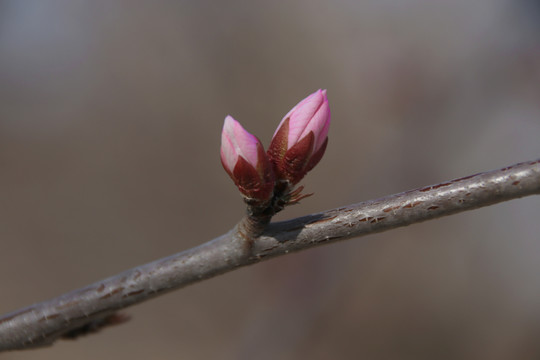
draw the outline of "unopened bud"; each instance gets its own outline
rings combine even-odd
[[[274,185],[274,176],[271,164],[259,139],[245,130],[238,121],[227,115],[224,123],[221,140],[221,161],[224,168],[248,202],[264,202],[268,200],[272,197]]]
[[[319,89],[296,105],[292,110],[287,113],[279,125],[274,135],[268,150],[268,156],[272,163],[277,180],[287,180],[293,185],[297,184],[321,159],[327,146],[330,121],[330,111],[326,91]]]

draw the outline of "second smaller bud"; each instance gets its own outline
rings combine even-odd
[[[271,164],[259,139],[245,130],[240,123],[230,116],[227,116],[224,123],[221,140],[221,161],[224,168],[245,198],[246,202],[253,204],[264,204],[272,198],[274,186],[274,176]]]

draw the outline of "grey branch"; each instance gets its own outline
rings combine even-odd
[[[0,318],[0,350],[24,349],[52,344],[56,339],[93,331],[103,326],[124,321],[115,311],[165,293],[241,267],[274,257],[324,244],[384,231],[509,200],[540,193],[540,159],[423,188],[281,222],[272,223],[265,227],[250,216],[246,216],[228,233],[192,249],[140,266],[53,299],[8,314]]]

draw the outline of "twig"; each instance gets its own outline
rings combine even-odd
[[[72,337],[86,331],[121,322],[126,319],[114,314],[118,310],[190,284],[251,264],[276,256],[346,239],[384,231],[513,199],[540,193],[540,159],[484,173],[479,174],[378,199],[272,224],[263,229],[268,218],[259,223],[248,215],[228,233],[211,241],[186,251],[132,269],[61,296],[0,317],[0,350],[24,349],[49,345],[60,337]]]

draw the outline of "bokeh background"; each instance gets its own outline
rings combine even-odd
[[[243,214],[244,203],[219,162],[220,133],[224,116],[230,113],[267,145],[282,116],[302,98],[319,88],[327,88],[333,116],[328,150],[322,162],[302,183],[316,195],[283,212],[277,219],[294,217],[538,158],[540,154],[540,3],[535,0],[398,0],[180,1],[0,0],[0,313],[6,313],[96,281],[126,269],[197,245],[228,231]],[[48,349],[2,354],[4,359],[539,359],[540,303],[540,198],[530,197],[430,222],[294,254],[230,273],[127,309],[131,322],[76,341],[62,341]]]

